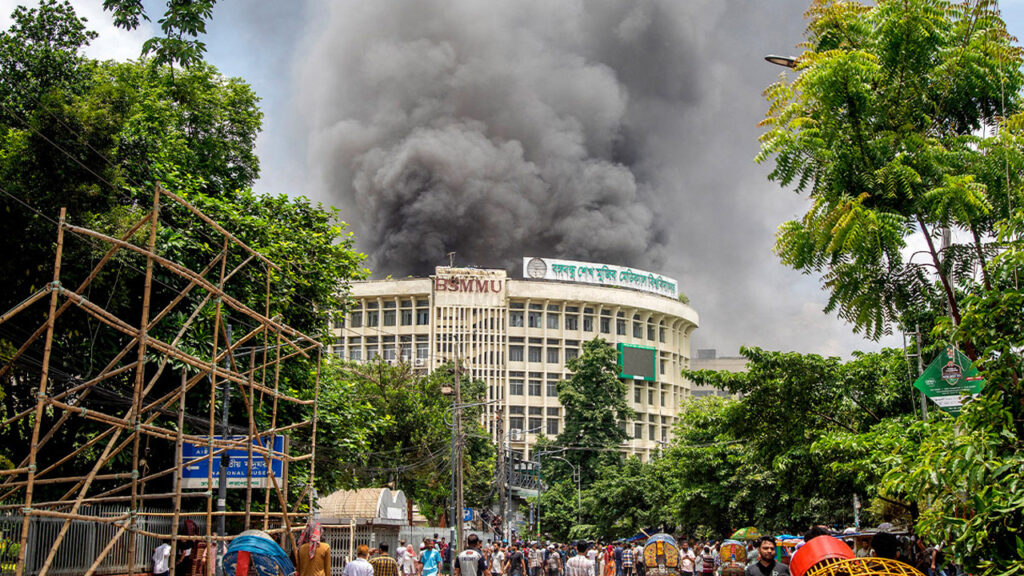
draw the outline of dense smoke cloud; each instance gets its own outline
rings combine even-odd
[[[374,2],[312,0],[304,9],[304,35],[295,54],[302,151],[316,180],[306,185],[311,196],[340,207],[376,275],[426,274],[447,261],[445,252],[457,251],[456,263],[516,269],[522,255],[558,256],[645,268],[675,277],[702,317],[693,348],[716,347],[723,354],[735,354],[741,344],[833,354],[873,346],[821,311],[826,299],[818,279],[785,268],[771,252],[777,225],[806,211],[806,200],[767,181],[768,167],[754,165],[765,104],[760,92],[783,71],[762,61],[767,52],[792,53],[802,37],[807,0],[378,0]]]
[[[686,15],[712,2],[665,2],[550,1],[482,2],[469,0],[385,1],[329,3],[301,78],[311,134],[310,153],[322,174],[328,198],[343,206],[376,273],[423,274],[445,260],[446,251],[457,251],[459,263],[513,267],[520,255],[535,254],[658,268],[664,265],[668,220],[662,216],[660,196],[636,165],[642,155],[643,137],[632,120],[654,99],[693,103],[701,96],[690,70],[699,53]]]

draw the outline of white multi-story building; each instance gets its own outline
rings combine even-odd
[[[689,395],[690,385],[679,373],[690,366],[690,336],[699,323],[696,311],[678,300],[675,280],[626,268],[549,259],[524,258],[524,279],[510,279],[505,270],[439,267],[431,277],[365,281],[352,284],[354,303],[344,323],[335,328],[334,354],[357,362],[379,356],[389,361],[405,361],[425,371],[457,359],[474,377],[485,382],[488,390],[485,424],[495,439],[504,438],[514,454],[526,460],[539,434],[555,437],[563,428],[563,410],[557,399],[556,382],[570,377],[565,364],[580,353],[583,342],[599,337],[618,347],[623,379],[628,382],[627,400],[638,416],[625,425],[630,438],[622,450],[646,458],[668,440],[682,400]]]

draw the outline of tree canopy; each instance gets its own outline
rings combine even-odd
[[[327,338],[330,321],[345,309],[348,281],[363,276],[362,259],[337,212],[301,198],[261,195],[250,190],[260,171],[254,148],[262,118],[256,95],[243,80],[223,77],[214,67],[197,61],[186,70],[173,70],[157,61],[99,62],[82,56],[82,48],[95,36],[67,2],[46,0],[36,8],[17,8],[11,29],[0,33],[0,212],[0,248],[6,256],[0,261],[0,310],[6,311],[52,280],[58,209],[68,207],[68,221],[119,238],[149,209],[157,182],[183,197],[281,268],[250,266],[233,275],[226,287],[251,309],[263,310],[304,333]],[[122,336],[106,329],[93,317],[71,308],[56,325],[51,390],[59,391],[92,377],[125,343]],[[198,271],[216,257],[223,247],[181,206],[165,205],[158,216],[157,247],[161,255]],[[133,324],[141,315],[145,257],[122,250],[91,283],[87,296]],[[42,343],[28,349],[2,379],[4,417],[34,405]],[[105,246],[69,232],[65,237],[62,279],[74,284],[86,276],[105,251]],[[179,344],[181,348],[209,358],[214,324],[213,308],[198,289],[187,296],[181,307],[197,309],[194,327]],[[42,309],[32,308],[0,324],[0,367],[7,364],[15,350],[44,320]],[[312,399],[316,372],[313,361],[295,360],[281,374],[282,393]],[[154,274],[151,306],[162,307],[175,299],[183,288],[181,279],[158,268]],[[115,405],[131,395],[130,374],[105,380],[102,397],[91,396],[85,404]],[[18,462],[27,450],[26,428],[13,424],[0,430],[1,452]],[[52,441],[78,447],[96,433],[95,425],[71,419]],[[164,317],[150,333],[166,341],[172,341],[188,315],[175,313]],[[364,407],[340,401],[338,415],[363,423]],[[362,449],[362,432],[348,428],[339,443],[351,449]],[[153,450],[149,466],[173,465],[173,451]],[[178,385],[169,370],[154,386],[154,395]],[[90,466],[95,454],[86,452],[66,466]],[[230,270],[246,257],[238,251],[227,256]],[[246,328],[244,318],[226,317],[239,333]],[[198,411],[204,400],[197,394],[190,396],[190,411]],[[329,389],[328,398],[347,398],[346,388]],[[269,407],[256,408],[263,427]]]
[[[784,77],[764,91],[769,104],[758,162],[774,161],[771,179],[809,194],[811,206],[803,218],[781,225],[776,248],[783,262],[801,271],[821,273],[830,297],[828,308],[874,339],[889,331],[912,309],[947,307],[954,321],[961,319],[959,292],[992,284],[984,268],[999,247],[992,241],[997,223],[1024,201],[1020,188],[1024,154],[995,128],[1020,110],[1023,79],[1021,47],[1014,45],[993,1],[958,3],[940,0],[882,0],[870,6],[847,0],[815,0],[811,6],[804,52],[797,59],[795,79]],[[940,238],[943,228],[953,231],[953,244],[943,249]],[[907,254],[915,236],[924,243],[923,254]],[[940,272],[937,285],[930,274]]]

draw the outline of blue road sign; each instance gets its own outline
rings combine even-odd
[[[210,459],[208,445],[183,442],[182,453],[183,466],[181,478],[182,488],[208,488]],[[228,488],[245,488],[249,476],[247,448],[233,448],[226,451],[229,457],[226,476]],[[255,488],[267,487],[267,466],[263,455],[254,451],[252,463],[251,485]],[[262,440],[266,447],[277,453],[284,453],[284,436],[275,436],[272,448],[268,437]],[[283,461],[279,458],[271,458],[271,470],[280,485],[283,479]],[[213,469],[212,475],[214,487],[218,485],[221,457],[217,454],[212,457]],[[232,436],[231,440],[244,440],[247,436]],[[253,446],[260,446],[260,439],[253,439]],[[219,441],[222,436],[214,436]],[[219,449],[214,446],[214,453]]]

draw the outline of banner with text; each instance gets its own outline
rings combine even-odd
[[[676,280],[650,272],[618,266],[547,258],[523,257],[523,278],[553,280],[630,288],[674,298],[678,298],[678,284]]]

